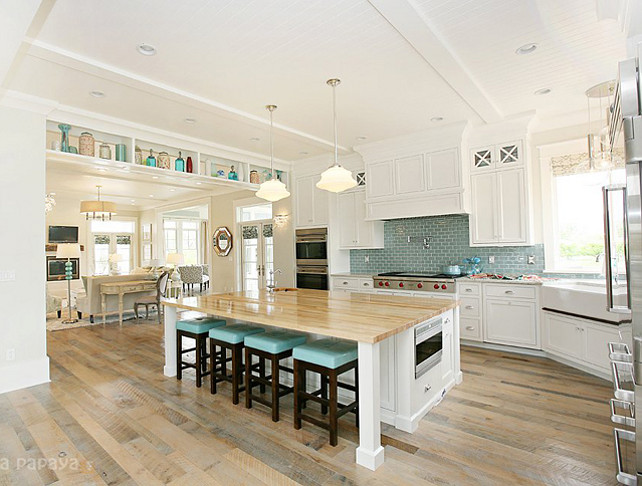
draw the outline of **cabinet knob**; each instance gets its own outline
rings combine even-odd
[[[346,285],[349,283],[347,281],[343,281],[343,284]]]
[[[426,392],[430,391],[432,387],[430,386],[432,385],[425,385],[425,392]]]
[[[466,330],[473,331],[475,329],[474,326],[466,326]]]

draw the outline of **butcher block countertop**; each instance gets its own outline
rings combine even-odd
[[[392,296],[368,293],[349,293],[304,289],[270,293],[266,291],[247,291],[186,297],[175,299],[164,299],[163,305],[197,311],[221,317],[234,319],[286,329],[369,343],[376,343],[458,306],[458,301],[416,297]]]

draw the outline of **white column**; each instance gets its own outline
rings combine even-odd
[[[164,329],[165,351],[165,359],[164,374],[169,377],[176,376],[177,372],[176,351],[176,332],[177,308],[170,306],[164,306]]]
[[[359,426],[360,444],[356,451],[356,463],[372,470],[376,470],[384,461],[384,451],[380,439],[381,430],[380,419],[380,343],[373,344],[358,342],[359,397]]]

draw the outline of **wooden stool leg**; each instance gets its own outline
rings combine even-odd
[[[195,364],[196,380],[196,384],[197,388],[200,388],[202,384],[202,374],[201,370],[202,356],[202,350],[201,345],[200,338],[195,338],[195,351],[196,355]]]
[[[177,330],[176,345],[177,379],[182,381],[182,333]]]
[[[240,348],[236,345],[231,345],[232,359],[232,384],[233,404],[239,404],[239,376],[241,373],[241,363]]]
[[[259,376],[263,379],[265,379],[266,375],[265,358],[261,357],[259,357]],[[266,387],[264,383],[260,383],[260,393],[265,395],[266,391]]]
[[[252,407],[252,373],[251,369],[252,363],[252,355],[250,349],[246,347],[245,350],[245,405],[248,409]]]
[[[321,398],[326,399],[327,401],[328,395],[328,377],[324,374],[322,372],[321,377]],[[322,414],[325,415],[328,413],[328,407],[324,404],[322,404],[321,409]]]
[[[338,442],[337,423],[338,392],[337,375],[335,370],[331,370],[329,376],[329,401],[330,415],[329,420],[330,424],[330,446],[336,446]]]
[[[301,366],[301,389],[303,392],[307,392],[307,369],[305,366]],[[302,398],[301,403],[301,407],[306,409],[307,405],[307,400]]]
[[[295,359],[293,363],[294,399],[294,428],[297,430],[301,429],[301,402],[299,398],[300,389],[301,383],[301,367],[298,360]]]
[[[211,394],[217,394],[216,377],[217,360],[216,351],[216,346],[211,338],[210,341],[210,380],[211,378],[210,388]]]
[[[272,402],[272,422],[278,422],[279,418],[279,377],[280,373],[279,369],[279,361],[276,355],[273,355],[271,361],[271,368],[272,378],[271,382]]]

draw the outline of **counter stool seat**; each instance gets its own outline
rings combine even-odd
[[[291,356],[293,347],[306,343],[307,335],[281,330],[274,330],[263,333],[245,337],[245,390],[246,408],[251,408],[253,400],[271,408],[273,421],[277,422],[279,418],[279,398],[293,392],[293,387],[288,387],[280,383],[280,371],[292,373],[293,369],[280,365],[281,360]],[[257,384],[260,388],[260,392],[264,393],[268,385],[271,389],[271,401],[253,393],[253,389]],[[257,356],[259,360],[258,365],[258,376],[252,373],[252,356]],[[265,360],[270,360],[271,370],[270,376],[265,376]]]
[[[338,440],[338,418],[349,412],[355,413],[358,427],[358,358],[357,343],[328,339],[322,339],[294,347],[292,354],[294,361],[294,429],[300,429],[302,420],[309,422],[329,430],[330,434],[330,444],[336,447]],[[308,399],[321,404],[321,411],[323,415],[327,414],[329,408],[329,421],[325,422],[302,412],[303,406]],[[307,370],[321,374],[321,389],[311,392],[307,392],[306,381]],[[346,389],[354,392],[355,398],[353,402],[345,405],[338,402],[338,388]],[[355,385],[339,382],[338,377],[351,369],[355,369]]]
[[[202,378],[210,374],[207,367],[207,360],[210,356],[207,351],[207,339],[208,333],[211,329],[225,326],[226,321],[221,319],[206,316],[195,318],[178,320],[176,324],[176,342],[177,364],[177,379],[181,381],[183,369],[194,368],[196,372],[196,386],[201,388]],[[183,349],[182,344],[184,336],[195,340],[195,345],[193,348]],[[194,363],[183,360],[183,355],[192,351],[196,351],[196,357]],[[210,354],[213,350],[210,347]]]
[[[217,394],[217,382],[226,381],[232,383],[232,392],[233,404],[238,404],[239,400],[239,393],[244,390],[242,376],[243,371],[242,360],[242,350],[244,346],[244,339],[248,336],[266,332],[263,328],[246,324],[235,324],[223,327],[214,328],[209,331],[210,347],[212,357],[210,361],[211,385],[211,394]],[[232,365],[231,375],[227,371],[227,363],[231,361]],[[228,360],[228,350],[230,351],[231,356]],[[220,352],[216,350],[220,348]]]

